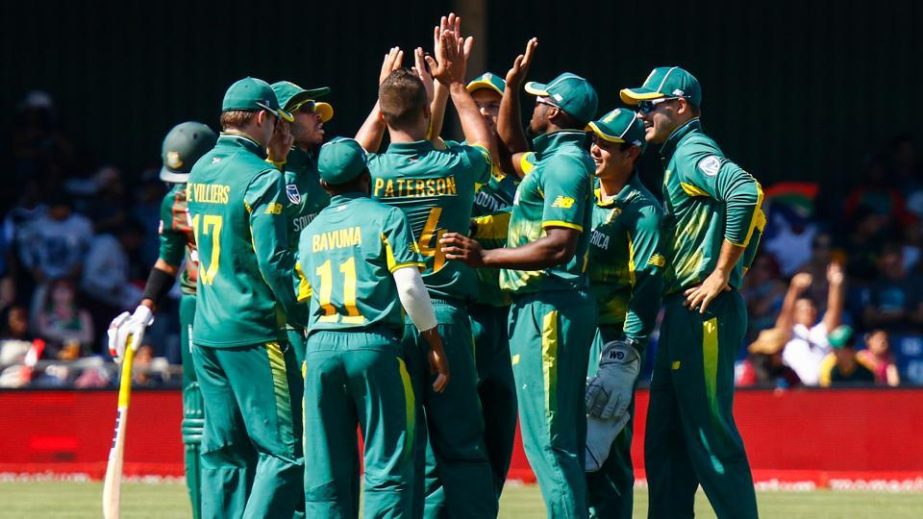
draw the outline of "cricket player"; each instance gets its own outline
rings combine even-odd
[[[409,517],[412,505],[411,494],[416,409],[414,391],[402,353],[401,337],[404,331],[403,309],[429,345],[429,364],[436,376],[432,391],[444,391],[449,374],[433,308],[419,271],[425,266],[403,212],[369,198],[370,181],[365,150],[353,139],[338,139],[322,146],[318,163],[322,185],[333,195],[331,202],[302,233],[298,255],[299,300],[310,300],[305,381],[306,517],[358,518],[358,461],[356,457],[357,425],[363,430],[365,517]]]
[[[762,192],[757,180],[726,157],[716,143],[703,132],[700,116],[702,97],[699,81],[680,67],[660,67],[653,70],[641,87],[624,89],[619,93],[626,104],[638,106],[645,128],[646,142],[657,145],[666,167],[663,184],[665,211],[664,237],[667,262],[664,295],[665,308],[652,377],[645,446],[650,518],[692,517],[695,491],[700,483],[719,518],[757,518],[757,508],[751,473],[742,441],[732,417],[734,362],[747,329],[747,309],[738,289],[754,255],[766,220],[761,210]]]
[[[591,350],[587,392],[588,429],[586,466],[590,517],[603,518],[632,518],[634,477],[630,451],[633,427],[634,392],[643,354],[660,308],[665,262],[659,233],[663,211],[658,201],[643,185],[636,168],[638,160],[645,148],[644,125],[633,110],[619,108],[588,124],[594,137],[590,152],[596,167],[595,203],[593,207],[588,266],[590,289],[598,308],[598,331]]]
[[[283,110],[293,115],[294,119],[291,125],[291,132],[294,142],[284,164],[276,164],[285,175],[285,192],[288,199],[284,212],[290,223],[288,240],[293,252],[297,250],[300,233],[329,202],[330,196],[320,185],[317,169],[316,158],[317,150],[323,142],[324,134],[323,124],[333,118],[333,108],[330,104],[316,101],[317,98],[327,95],[330,91],[329,87],[305,89],[289,81],[280,81],[271,85]],[[286,333],[289,343],[293,347],[299,366],[304,359],[305,343],[304,330],[296,329],[290,325],[286,325]]]
[[[424,359],[428,346],[414,326],[408,324],[405,335],[408,368],[420,401],[426,410],[425,420],[431,452],[426,467],[425,484],[422,478],[424,453],[427,446],[423,420],[418,424],[417,443],[414,517],[422,515],[424,494],[426,517],[436,517],[446,513],[460,517],[495,517],[499,510],[484,438],[484,422],[477,390],[477,375],[468,305],[477,293],[477,277],[472,269],[458,262],[447,262],[439,246],[439,238],[447,232],[468,232],[476,185],[489,180],[493,145],[488,127],[463,82],[466,58],[453,31],[445,31],[435,60],[429,57],[430,69],[434,78],[447,88],[458,114],[467,144],[437,150],[427,138],[431,113],[423,83],[415,72],[402,69],[390,73],[379,87],[379,111],[392,141],[386,152],[369,156],[369,168],[372,178],[372,197],[400,209],[406,216],[426,262],[423,278],[433,302],[448,361],[452,367],[453,383],[444,393],[433,392],[425,381],[430,378]]]
[[[478,373],[478,392],[480,396],[485,425],[485,439],[498,499],[502,491],[511,462],[517,417],[516,396],[509,351],[508,324],[510,297],[500,289],[499,269],[476,269],[479,284],[475,302],[469,306],[475,345],[475,354]],[[518,176],[500,171],[499,162],[495,162],[488,182],[480,187],[475,196],[472,214],[474,218],[474,237],[486,248],[500,248],[506,245],[508,221],[519,180]],[[466,86],[490,129],[499,156],[507,153],[495,131],[500,104],[506,84],[503,78],[488,72],[476,77]],[[478,234],[478,222],[484,223],[485,233]],[[497,231],[493,236],[488,233],[489,228]],[[505,223],[495,226],[495,219]]]
[[[187,212],[186,185],[191,168],[199,158],[214,147],[218,135],[207,126],[197,122],[185,122],[173,127],[163,140],[160,179],[174,185],[162,200],[159,231],[160,250],[158,259],[150,272],[141,302],[132,314],[125,312],[112,321],[109,331],[111,356],[118,361],[123,357],[127,336],[132,335],[134,348],[139,347],[146,327],[153,323],[153,314],[173,286],[177,273],[180,273],[181,298],[179,312],[182,365],[183,411],[182,432],[187,489],[189,493],[193,517],[197,519],[201,516],[200,469],[200,446],[204,423],[203,403],[191,355],[191,341],[195,304],[196,282],[198,274],[198,256]]]
[[[528,42],[526,53],[517,57],[506,77],[507,86],[501,103],[498,127],[500,137],[512,153],[513,167],[526,174],[517,190],[512,211],[506,248],[483,250],[479,243],[459,233],[447,233],[442,241],[444,255],[451,260],[460,260],[471,266],[501,268],[500,286],[513,294],[510,315],[510,346],[524,448],[541,488],[549,517],[587,517],[586,484],[583,461],[586,429],[585,386],[589,351],[596,327],[596,307],[588,291],[585,270],[591,222],[593,163],[586,149],[587,135],[583,130],[594,117],[598,104],[596,92],[586,79],[566,72],[548,83],[527,82],[525,91],[537,97],[530,123],[534,152],[526,153],[527,143],[518,119],[518,93],[537,43],[535,39]]]
[[[275,135],[283,134],[283,154],[288,152],[292,137],[278,119],[292,120],[292,116],[280,108],[277,97],[267,82],[249,77],[233,83],[224,94],[221,117],[222,132],[214,149],[202,157],[192,169],[187,187],[188,209],[200,256],[193,344],[193,357],[205,405],[205,427],[202,450],[202,505],[204,518],[290,517],[303,509],[303,475],[301,401],[303,386],[294,353],[281,330],[278,316],[285,315],[293,325],[305,327],[306,311],[296,303],[293,281],[294,256],[288,243],[289,222],[285,217],[286,194],[283,174],[267,161],[285,162],[285,156],[266,157],[266,148]]]

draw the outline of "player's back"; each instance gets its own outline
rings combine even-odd
[[[403,313],[392,274],[394,270],[408,266],[419,268],[423,266],[404,216],[398,209],[385,205],[359,193],[349,193],[332,197],[330,206],[322,210],[301,234],[299,246],[297,271],[300,278],[298,298],[301,302],[311,295],[308,331],[383,327],[398,331],[403,328]]]
[[[283,205],[279,202],[254,199],[254,193],[265,192],[259,185],[271,186],[281,192],[282,174],[260,158],[263,150],[257,143],[243,136],[222,135],[214,149],[203,156],[192,169],[187,187],[188,209],[199,253],[199,274],[197,286],[198,305],[195,320],[195,343],[215,347],[233,347],[272,341],[278,338],[276,299],[260,271],[255,252],[250,222],[254,206],[268,215],[282,215]]]
[[[384,203],[399,208],[407,218],[426,264],[422,279],[433,297],[446,299],[467,300],[474,298],[477,292],[477,282],[474,270],[460,262],[447,262],[439,244],[440,237],[447,232],[468,234],[476,186],[489,180],[490,160],[486,150],[478,146],[457,145],[443,150],[434,148],[429,140],[407,143],[392,143],[385,153],[370,156],[368,165],[372,178],[372,196]]]

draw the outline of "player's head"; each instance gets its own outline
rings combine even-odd
[[[283,110],[292,114],[294,118],[291,129],[295,145],[304,148],[314,148],[323,143],[324,133],[323,124],[332,119],[334,111],[332,105],[315,100],[330,93],[330,87],[321,87],[309,89],[305,89],[289,81],[280,81],[271,85]]]
[[[699,116],[702,97],[700,84],[696,78],[686,70],[675,67],[658,67],[651,72],[641,87],[623,89],[620,93],[621,100],[629,105],[636,106],[645,127],[645,136],[648,143],[662,144],[676,128]]]
[[[803,297],[796,300],[794,310],[794,320],[795,324],[800,324],[811,329],[817,322],[818,314],[817,308],[813,300],[807,297]]]
[[[186,183],[190,172],[193,166],[199,159],[203,155],[214,147],[217,139],[216,133],[205,124],[190,121],[179,124],[172,128],[165,137],[162,144],[162,167],[160,171],[160,179],[166,182],[177,183]]]
[[[379,105],[382,118],[390,129],[411,132],[425,131],[431,116],[424,85],[417,75],[406,69],[398,69],[389,74],[379,87]]]
[[[590,153],[596,167],[595,173],[598,178],[627,178],[633,172],[635,165],[645,148],[644,131],[643,123],[637,118],[637,114],[631,110],[623,108],[616,108],[599,119],[588,123],[588,129],[592,132],[593,142]]]
[[[865,339],[866,345],[870,353],[879,356],[887,355],[890,349],[889,344],[889,336],[887,331],[883,329],[874,329],[866,335]]]
[[[485,119],[493,132],[496,133],[497,118],[498,118],[501,99],[506,87],[505,80],[497,75],[487,72],[477,77],[467,84],[466,88],[476,103],[481,114]]]
[[[259,79],[248,77],[236,82],[230,86],[226,92],[222,103],[221,124],[222,132],[232,132],[245,134],[263,146],[268,144],[274,132],[277,120],[282,119],[291,123],[294,119],[291,114],[281,109],[275,93],[267,82]]]
[[[852,358],[855,352],[855,344],[856,338],[852,327],[845,325],[840,325],[829,333],[827,337],[828,343],[833,349],[836,357],[838,361],[844,360]]]
[[[536,96],[536,102],[530,122],[529,129],[533,134],[538,135],[564,129],[576,129],[583,130],[596,114],[598,106],[598,99],[596,91],[586,79],[571,73],[563,73],[547,83],[529,82],[525,84],[525,92]]]
[[[367,153],[355,139],[338,137],[332,140],[321,147],[318,157],[318,170],[321,184],[332,196],[349,192],[358,192],[368,194],[370,190],[370,175],[367,165]]]

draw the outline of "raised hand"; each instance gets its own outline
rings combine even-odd
[[[465,43],[460,44],[458,36],[454,30],[441,31],[435,59],[426,55],[425,59],[433,77],[442,84],[447,86],[453,83],[463,83],[467,60],[464,50]]]
[[[414,73],[418,76],[423,83],[427,98],[427,104],[432,102],[434,95],[434,80],[426,65],[424,52],[422,48],[419,47],[414,50],[414,61],[415,65],[412,69]]]
[[[379,77],[379,85],[395,70],[402,68],[404,52],[398,47],[392,47],[387,54],[384,55]]]
[[[522,84],[530,66],[534,55],[534,52],[538,45],[538,39],[534,37],[527,42],[524,54],[521,54],[516,57],[511,68],[506,75],[506,80],[507,84],[517,86]]]
[[[286,162],[290,150],[294,142],[294,137],[291,131],[291,123],[280,119],[276,125],[272,136],[267,146],[267,156],[270,161],[277,164]]]

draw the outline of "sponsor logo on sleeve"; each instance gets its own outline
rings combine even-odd
[[[553,209],[554,208],[571,209],[575,202],[574,198],[562,195],[558,195],[552,204]]]

